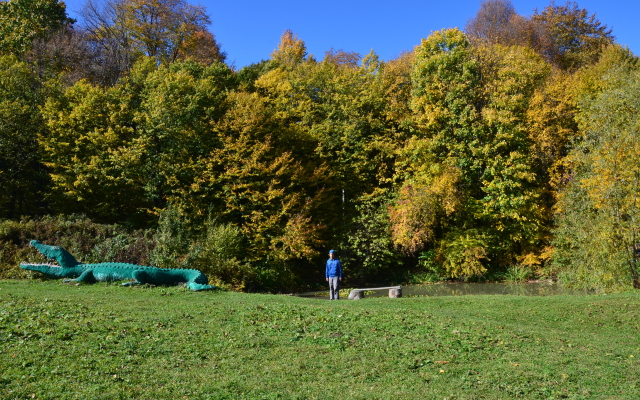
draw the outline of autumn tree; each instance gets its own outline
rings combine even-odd
[[[208,153],[213,145],[210,124],[223,114],[223,102],[227,89],[234,84],[230,70],[223,64],[218,63],[208,67],[192,62],[176,63],[158,68],[153,59],[141,59],[125,81],[112,87],[104,87],[81,81],[49,98],[42,110],[50,133],[42,138],[55,187],[60,194],[65,209],[71,208],[103,221],[120,221],[125,219],[134,225],[144,224],[193,184],[198,160]]]
[[[51,134],[42,138],[55,187],[64,205],[103,221],[124,221],[135,226],[148,226],[159,214],[164,215],[169,206],[193,227],[209,224],[209,235],[229,231],[239,232],[244,242],[244,259],[252,262],[251,267],[235,269],[238,265],[230,265],[217,271],[240,285],[257,285],[278,289],[269,281],[279,274],[287,275],[298,284],[309,270],[304,268],[317,254],[326,232],[327,189],[331,184],[331,172],[313,152],[312,140],[294,127],[287,126],[287,120],[256,93],[235,92],[236,78],[226,65],[217,63],[207,66],[191,61],[158,66],[152,58],[139,60],[126,79],[111,87],[96,86],[82,81],[50,98],[43,110]],[[182,263],[190,260],[186,254],[179,255],[173,250],[161,256]],[[205,251],[218,251],[202,241],[198,246]],[[181,241],[182,252],[190,248]],[[166,243],[173,243],[169,233]]]
[[[202,167],[192,187],[186,187],[189,198],[182,197],[186,210],[195,207],[203,211],[210,210],[220,223],[232,224],[240,229],[247,241],[246,257],[252,261],[254,270],[253,277],[265,287],[273,284],[270,280],[278,276],[292,283],[305,275],[305,269],[299,268],[316,257],[326,235],[328,216],[323,213],[330,198],[327,190],[331,183],[331,173],[321,160],[311,154],[304,154],[302,150],[310,148],[309,138],[299,134],[296,127],[288,127],[277,111],[268,106],[263,98],[254,93],[229,93],[227,100],[229,110],[215,126],[215,139],[219,144],[202,159]]]
[[[504,44],[510,42],[510,38],[513,33],[512,21],[517,15],[515,8],[510,0],[486,0],[481,4],[480,8],[474,17],[468,21],[465,31],[470,38],[481,40],[491,44]]]
[[[546,7],[540,12],[536,11],[532,17],[532,21],[540,23],[545,29],[551,41],[551,46],[546,49],[543,55],[554,64],[564,70],[573,70],[596,61],[602,49],[614,41],[612,30],[598,20],[595,14],[590,14],[587,9],[580,8],[576,2],[568,2],[562,6],[557,5],[552,1],[550,5]]]
[[[458,187],[460,180],[460,169],[451,167],[448,168],[433,162],[426,162],[412,172],[411,178],[403,182],[398,191],[396,200],[389,209],[391,239],[395,245],[407,253],[411,254],[423,250],[427,246],[434,243],[439,239],[439,235],[447,223],[443,222],[455,212],[460,210],[464,198]],[[421,161],[426,161],[423,157]]]
[[[476,15],[468,21],[465,30],[471,41],[486,45],[500,44],[506,46],[516,45],[529,47],[541,54],[545,54],[551,45],[549,35],[544,25],[539,22],[516,13],[514,6],[509,0],[486,0],[481,5]]]
[[[67,24],[75,22],[67,16],[64,2],[56,0],[9,0],[0,2],[0,54],[10,54],[21,55],[31,48],[34,39],[42,38],[58,30]]]
[[[127,0],[119,3],[117,7],[122,8],[124,19],[122,23],[128,30],[134,47],[146,56],[155,57],[162,62],[171,62],[189,57],[191,52],[198,50],[202,61],[205,50],[209,52],[207,56],[210,61],[223,61],[224,57],[212,34],[207,31],[210,19],[203,7],[192,5],[183,0]]]
[[[90,45],[85,32],[81,30],[73,29],[69,27],[64,27],[44,38],[39,38],[33,41],[32,47],[24,56],[24,60],[34,66],[41,81],[60,78],[66,85],[70,86],[83,78],[94,81],[98,71],[96,67],[96,59],[98,55]]]
[[[95,0],[87,0],[81,12],[83,24],[83,29],[86,33],[85,41],[95,55],[93,59],[93,79],[98,83],[112,85],[116,84],[120,77],[130,70],[135,61],[135,52],[130,40],[130,35],[123,22],[125,18],[123,9],[118,6],[118,1],[99,2]]]
[[[155,57],[160,63],[168,63],[189,58],[208,64],[224,61],[226,57],[212,33],[207,30],[211,20],[202,6],[194,6],[183,0],[109,0],[104,3],[98,3],[94,0],[89,0],[82,12],[85,28],[90,35],[89,39],[94,47],[102,54],[101,59],[104,66],[105,81],[113,84],[124,72],[128,71],[136,60],[142,56]]]
[[[571,162],[567,157],[572,145],[581,137],[577,118],[580,112],[579,99],[583,102],[601,92],[605,81],[601,78],[613,67],[631,62],[635,58],[629,51],[612,44],[603,50],[597,63],[582,69],[575,73],[555,69],[542,85],[536,89],[527,112],[529,136],[533,144],[532,150],[536,168],[536,173],[543,184],[544,192],[540,204],[544,209],[549,221],[552,217],[552,209],[557,199],[558,192],[567,182],[567,177],[571,170]]]
[[[336,50],[332,48],[330,50],[325,52],[325,57],[324,61],[344,66],[349,67],[355,68],[359,66],[359,63],[362,57],[359,53],[342,50]]]
[[[268,102],[297,134],[312,139],[302,153],[304,157],[322,160],[328,166],[331,179],[326,188],[332,200],[323,211],[333,246],[340,246],[345,264],[358,265],[358,278],[363,279],[377,271],[390,269],[397,253],[389,239],[387,205],[394,175],[394,164],[398,145],[404,142],[409,134],[410,111],[407,104],[411,86],[410,73],[412,56],[408,54],[392,62],[381,62],[373,51],[356,64],[356,54],[330,51],[321,63],[307,56],[304,44],[291,33],[285,33],[272,61],[278,66],[260,76],[255,85],[257,92],[265,96]]]
[[[535,249],[542,219],[537,204],[539,191],[530,151],[531,143],[527,134],[526,112],[535,89],[549,73],[549,67],[532,50],[521,47],[485,46],[472,47],[466,35],[457,29],[435,32],[417,48],[413,74],[413,90],[411,104],[420,133],[403,150],[405,181],[400,187],[398,201],[392,210],[396,224],[393,228],[396,244],[408,251],[431,248],[438,252],[438,258],[451,276],[468,276],[483,273],[490,264],[494,268],[516,262],[517,257]]]
[[[574,70],[582,66],[595,62],[601,49],[612,43],[614,39],[609,29],[585,9],[581,8],[574,2],[568,2],[561,7],[553,2],[541,11],[536,10],[530,18],[517,14],[510,0],[487,0],[482,3],[478,12],[467,24],[466,32],[472,40],[487,44],[516,45],[530,47],[556,66],[564,70]]]
[[[588,80],[578,95],[580,112],[577,117],[581,134],[567,158],[569,167],[564,176],[566,185],[560,193],[556,210],[557,226],[554,243],[555,247],[554,262],[562,278],[567,284],[579,287],[597,289],[618,289],[632,286],[640,287],[639,272],[637,259],[639,236],[637,221],[640,215],[640,168],[638,130],[640,123],[637,110],[640,105],[640,75],[637,58],[629,54],[625,58],[619,48],[615,58],[605,57],[581,78]],[[618,62],[611,63],[616,57]]]
[[[339,190],[336,196],[341,197],[341,189],[345,190],[351,200],[356,194],[372,189],[385,174],[389,175],[389,156],[393,151],[393,139],[385,134],[386,123],[383,115],[385,104],[382,95],[381,64],[374,53],[364,58],[360,68],[343,68],[328,60],[319,63],[313,60],[307,60],[297,65],[285,64],[262,75],[255,85],[269,98],[269,103],[291,124],[295,124],[302,133],[311,137],[318,143],[312,151],[320,158],[325,160],[335,172],[336,186]],[[293,41],[293,50],[285,47],[287,53],[302,55],[303,44]]]
[[[534,154],[539,170],[538,174],[552,187],[556,188],[563,169],[562,164],[572,142],[578,134],[578,128],[576,118],[578,111],[577,96],[577,76],[557,70],[552,73],[542,86],[537,87],[531,101],[530,106],[527,111],[529,136],[532,141]]]
[[[407,135],[411,129],[413,118],[410,103],[412,89],[411,82],[411,73],[415,54],[412,52],[403,52],[396,58],[385,62],[381,70],[380,79],[384,92],[383,96],[386,100],[385,111],[385,119],[394,122],[390,127],[395,133],[400,130]]]
[[[206,65],[210,65],[217,62],[224,62],[226,59],[226,52],[223,52],[220,45],[217,41],[214,34],[207,30],[203,29],[194,32],[191,36],[186,37],[177,56],[181,59],[190,58],[198,62]]]
[[[290,30],[286,30],[281,37],[278,46],[272,53],[270,58],[275,61],[285,66],[293,67],[306,59],[307,55],[306,45],[303,40],[299,38]]]

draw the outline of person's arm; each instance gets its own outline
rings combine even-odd
[[[337,261],[339,273],[339,280],[341,281],[343,277],[343,272],[341,262],[340,260]]]
[[[329,261],[326,262],[325,271],[325,276],[327,282],[329,280],[328,277]]]

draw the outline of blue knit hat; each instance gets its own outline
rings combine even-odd
[[[335,253],[335,251],[334,250],[330,250],[329,253]]]

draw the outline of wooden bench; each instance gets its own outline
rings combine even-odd
[[[397,298],[402,297],[402,286],[388,286],[390,287],[366,288],[356,289],[352,289],[347,299],[355,300],[364,298],[364,292],[366,291],[389,290],[389,298]]]

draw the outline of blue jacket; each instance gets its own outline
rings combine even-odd
[[[337,277],[342,278],[343,276],[341,263],[339,259],[328,259],[326,263],[326,278],[333,277]]]

